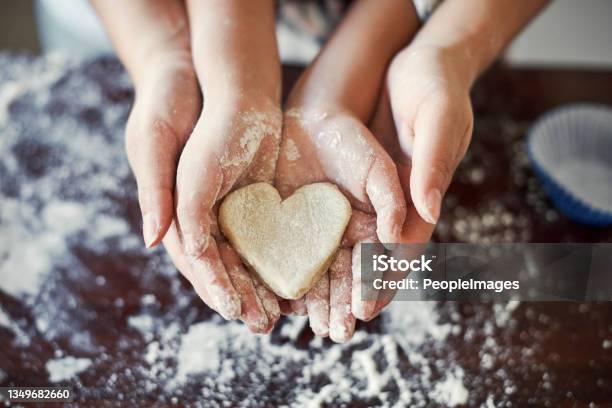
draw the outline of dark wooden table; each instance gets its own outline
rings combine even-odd
[[[360,341],[341,347],[326,341],[314,348],[309,328],[281,323],[260,349],[245,344],[231,348],[228,358],[235,367],[234,377],[227,381],[221,373],[194,375],[175,389],[167,385],[179,358],[176,344],[193,323],[212,322],[210,337],[226,334],[228,343],[237,329],[217,321],[184,281],[174,273],[162,251],[146,252],[139,247],[139,215],[133,181],[121,154],[121,132],[132,98],[131,88],[116,60],[103,60],[64,64],[27,57],[5,56],[0,57],[0,95],[5,95],[5,113],[0,113],[0,227],[0,280],[33,280],[31,268],[45,269],[35,288],[19,292],[0,285],[0,304],[7,321],[0,325],[0,385],[5,386],[40,386],[52,384],[46,368],[49,360],[72,356],[89,360],[89,367],[57,384],[74,386],[76,401],[84,405],[188,405],[199,401],[203,407],[224,402],[231,406],[247,400],[250,405],[274,406],[296,402],[304,389],[316,394],[327,384],[335,384],[334,370],[355,364],[351,357],[375,337],[392,334],[381,319],[359,325]],[[514,310],[502,304],[445,302],[434,305],[440,323],[450,322],[456,329],[440,341],[426,339],[414,347],[425,359],[432,381],[421,380],[409,355],[401,355],[394,364],[409,385],[413,404],[435,406],[441,403],[430,393],[440,379],[460,366],[463,387],[469,392],[465,403],[471,406],[612,406],[612,305],[608,303],[522,303]],[[473,144],[449,192],[435,239],[444,242],[611,242],[612,230],[587,228],[568,221],[553,209],[530,169],[523,148],[525,131],[540,114],[561,104],[582,100],[612,105],[612,72],[516,70],[496,66],[477,84],[474,93],[476,120]],[[379,405],[384,401],[357,393],[369,384],[351,379],[355,392],[322,400],[324,405]],[[338,361],[325,372],[304,380],[305,362],[334,347],[339,349]],[[385,401],[392,404],[403,390],[399,381],[390,381]],[[78,204],[78,211],[58,211],[54,199]],[[299,68],[285,69],[285,89],[296,80]],[[132,316],[152,315],[152,324],[133,324]],[[41,239],[42,234],[58,230],[59,243]],[[154,357],[148,358],[153,342],[162,347]],[[304,352],[309,356],[294,364],[287,361]],[[269,350],[286,350],[268,362]],[[381,372],[390,369],[373,354]],[[14,83],[30,83],[29,88],[15,90]],[[8,215],[33,221],[17,222]],[[239,349],[256,350],[240,356]],[[256,363],[257,359],[267,363],[265,369]],[[30,260],[44,259],[44,266]]]

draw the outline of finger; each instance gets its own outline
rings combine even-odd
[[[338,252],[334,261],[330,267],[329,272],[330,312],[329,313],[329,334],[331,339],[336,342],[344,342],[350,340],[354,334],[355,326],[355,317],[351,311],[351,252],[347,249],[340,249]]]
[[[255,277],[253,277],[253,283],[267,315],[268,319],[268,325],[264,332],[267,333],[272,330],[279,319],[281,315],[281,311],[277,297],[264,285]]]
[[[146,98],[152,98],[146,90],[140,93],[135,107],[128,121],[126,132],[126,152],[137,182],[139,202],[143,221],[143,236],[146,246],[150,248],[158,244],[166,233],[172,221],[174,213],[174,191],[176,175],[176,165],[178,157],[191,130],[192,123],[181,123],[176,126],[171,125],[165,118],[163,113],[156,112],[156,108],[149,106]],[[175,102],[168,95],[165,102],[170,105]]]
[[[256,333],[264,333],[269,326],[267,314],[257,293],[251,277],[245,269],[240,258],[228,243],[223,243],[219,245],[219,251],[223,263],[229,275],[230,279],[240,298],[241,302],[241,314],[240,318],[248,327],[252,331]]]
[[[200,103],[194,71],[187,68],[178,69],[172,66],[159,67],[154,76],[138,89],[135,105],[127,124],[125,142],[128,158],[138,185],[138,195],[143,221],[143,236],[147,247],[153,247],[159,243],[170,226],[174,213],[174,191],[178,158],[192,129]],[[154,92],[148,84],[153,83],[158,86],[157,79],[171,77],[171,82],[165,85],[170,89],[164,89]],[[179,110],[181,114],[180,120],[172,116],[169,111]],[[183,100],[177,100],[176,93],[180,93]],[[150,100],[156,100],[155,105]],[[184,106],[187,102],[189,106]]]
[[[371,260],[374,255],[379,255],[384,253],[384,247],[375,239],[366,240],[356,243],[353,248],[352,257],[352,294],[351,298],[352,310],[353,315],[358,319],[366,321],[372,319],[375,315],[376,305],[378,297],[378,291],[374,289],[374,280],[382,277],[382,272],[376,271],[371,271],[366,274],[362,269],[362,265],[363,259]]]
[[[186,146],[181,155],[177,172],[176,199],[176,209],[177,225],[185,253],[188,257],[197,258],[201,257],[206,250],[211,240],[212,221],[212,209],[218,198],[223,184],[223,175],[218,163],[218,147],[220,143],[212,140],[205,141],[205,135],[212,135],[212,125],[208,125],[201,119],[197,124]]]
[[[207,248],[201,256],[197,257],[186,256],[192,268],[193,273],[203,282],[209,294],[211,299],[219,313],[227,320],[232,320],[240,318],[241,314],[241,305],[240,298],[230,279],[228,274],[220,258],[220,255],[215,240],[211,239]]]
[[[371,318],[368,320],[371,320],[378,316],[387,305],[393,300],[395,295],[397,292],[397,290],[386,290],[384,294],[380,298],[377,302]]]
[[[376,317],[384,307],[388,305],[394,298],[398,290],[394,288],[389,288],[389,286],[384,286],[383,288],[377,291],[377,299],[374,307],[368,316],[366,316],[364,320],[368,321]],[[398,282],[406,278],[408,272],[398,270],[394,270],[391,268],[377,276],[381,276],[384,282]],[[396,252],[405,256],[397,255],[393,255],[397,259],[415,259],[408,254],[412,251],[412,247],[401,247],[401,246],[392,250],[392,254]]]
[[[429,241],[436,225],[424,221],[413,204],[410,194],[407,188],[406,195],[406,202],[409,204],[402,234],[402,237],[400,242],[410,244],[425,243]],[[402,185],[409,185],[411,174],[411,165],[408,163],[398,165],[398,171]]]
[[[305,302],[310,321],[310,326],[314,334],[321,336],[327,336],[329,332],[330,304],[330,295],[329,276],[326,272],[306,295]]]
[[[291,307],[293,313],[300,316],[304,316],[308,314],[307,309],[305,302],[305,296],[301,297],[301,298],[293,300],[289,300]]]
[[[413,241],[408,245],[399,246],[390,251],[389,257],[401,260],[412,260],[417,259],[426,252],[428,244],[423,240],[421,244],[417,241]],[[374,316],[378,315],[382,309],[388,305],[394,298],[398,291],[397,289],[392,289],[386,287],[379,291],[376,308],[375,307]],[[387,282],[399,282],[407,278],[410,272],[397,269],[391,268],[384,273],[384,280]],[[420,220],[420,223],[431,227],[432,225]],[[410,277],[413,278],[413,274],[422,275],[416,272],[412,272]],[[415,212],[414,217],[421,219],[420,218]],[[409,299],[418,300],[411,296]],[[415,279],[420,280],[418,276]]]
[[[172,261],[179,271],[191,284],[198,295],[206,305],[217,312],[218,312],[206,288],[206,284],[203,280],[201,275],[193,273],[191,265],[185,256],[182,250],[182,247],[176,227],[173,222],[169,228],[169,229],[163,240],[163,244]]]
[[[384,243],[394,243],[399,242],[406,214],[406,205],[402,188],[399,179],[396,167],[389,155],[385,153],[384,155],[379,155],[371,167],[367,177],[366,190],[377,216],[377,234],[380,241]]]
[[[341,245],[342,247],[351,248],[358,243],[365,240],[376,238],[376,215],[370,214],[354,209],[352,211],[350,220],[343,237]]]
[[[424,104],[420,107],[414,128],[415,133],[412,160],[412,171],[410,183],[410,188],[413,201],[419,213],[424,220],[435,225],[439,217],[443,197],[451,181],[452,176],[461,157],[465,154],[471,133],[471,120],[466,121],[466,116],[472,114],[457,109],[449,97],[439,97],[439,99]],[[468,101],[465,106],[470,106]]]
[[[383,87],[375,114],[371,122],[371,129],[377,139],[395,162],[401,185],[404,187],[404,195],[407,206],[407,211],[401,238],[400,242],[405,243],[422,243],[427,242],[430,238],[434,228],[432,224],[426,222],[420,217],[413,204],[409,188],[411,171],[412,167],[411,160],[406,151],[403,151],[399,143],[393,118],[388,89],[387,87]],[[404,138],[409,137],[404,134]]]

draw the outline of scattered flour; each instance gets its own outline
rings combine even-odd
[[[12,324],[12,322],[10,318],[2,308],[0,308],[0,326],[7,327],[5,328],[10,328]]]
[[[509,321],[512,314],[520,304],[522,302],[514,300],[508,302],[504,305],[500,304],[495,304],[494,306],[495,320],[498,326],[502,327],[506,326]]]
[[[0,307],[0,326],[5,328],[12,332],[14,336],[13,341],[14,346],[21,346],[25,347],[29,346],[31,342],[30,338],[26,332],[22,329],[19,323],[11,319],[4,309]]]
[[[128,317],[128,325],[129,325],[139,331],[147,341],[151,340],[153,335],[154,321],[152,316],[145,314],[134,316]]]
[[[33,61],[24,58],[23,63],[8,63],[10,57],[0,54],[0,63],[16,69],[0,72],[0,182],[0,276],[0,289],[14,297],[27,296],[31,299],[39,292],[48,274],[56,268],[77,262],[70,252],[71,242],[78,236],[101,249],[104,240],[125,237],[122,244],[129,248],[135,244],[134,236],[128,236],[129,229],[126,222],[115,214],[109,196],[130,173],[123,156],[122,145],[108,142],[102,133],[110,128],[121,129],[125,118],[115,112],[124,110],[126,106],[110,107],[97,118],[97,112],[86,104],[100,105],[100,89],[84,75],[74,75],[72,82],[61,81],[76,65],[53,56]],[[76,120],[85,110],[92,115],[92,120],[100,121],[98,131],[92,131],[86,120]],[[79,89],[81,105],[70,106],[76,89]],[[56,93],[52,99],[49,89],[54,87]],[[117,78],[118,84],[124,81]]]
[[[433,390],[430,394],[433,400],[442,405],[452,407],[466,403],[469,395],[468,391],[463,384],[463,371],[460,369],[456,369],[454,373],[449,373],[447,377],[441,382],[436,383]]]
[[[485,321],[460,333],[456,319],[443,321],[437,302],[394,302],[384,311],[381,318],[357,332],[351,341],[341,345],[311,335],[304,317],[283,318],[272,335],[256,336],[237,322],[223,322],[205,309],[188,286],[181,282],[166,256],[144,250],[138,229],[125,220],[137,217],[136,190],[123,149],[122,133],[130,104],[130,82],[115,62],[73,64],[54,60],[26,58],[19,60],[0,54],[0,277],[0,291],[25,314],[13,314],[13,306],[0,308],[0,332],[11,332],[10,345],[25,363],[48,373],[51,382],[68,380],[93,366],[112,367],[107,379],[91,375],[81,389],[83,399],[104,392],[116,399],[138,405],[137,396],[160,398],[150,405],[177,404],[194,395],[211,406],[228,404],[228,396],[251,405],[278,405],[279,401],[301,406],[340,405],[415,406],[471,404],[472,373],[464,370],[451,355],[449,340],[472,342],[483,329],[486,334],[507,326],[518,303],[497,306]],[[467,213],[465,225],[452,224],[449,229],[471,242],[493,237],[492,230],[508,241],[508,230],[519,236],[529,228],[523,217],[498,204],[479,214]],[[494,370],[505,391],[515,389],[508,372],[496,365],[500,347],[492,337],[483,342],[480,356],[483,370]],[[105,326],[103,336],[91,329],[110,316],[123,316],[128,309],[127,325],[140,333],[113,333],[117,340],[109,345],[107,332],[118,328]],[[241,152],[248,156],[257,146],[255,133],[239,143]],[[119,279],[133,283],[129,292],[115,293],[113,284]],[[0,379],[14,382],[20,375],[3,366]],[[107,298],[82,297],[78,295],[104,292]],[[608,349],[612,343],[606,339],[601,346]],[[29,344],[44,344],[40,351]],[[528,362],[530,348],[522,352]],[[112,271],[120,270],[120,277],[112,276]],[[70,355],[97,356],[90,359]]]
[[[378,371],[375,359],[373,355],[375,350],[369,349],[353,353],[353,360],[358,362],[365,374],[367,383],[367,389],[363,392],[367,395],[374,396],[379,395],[388,381],[390,372],[388,372],[383,375]]]
[[[304,317],[299,318],[299,316],[290,320],[282,326],[281,331],[281,335],[293,341],[297,340],[302,331],[307,327],[308,323],[308,318]]]
[[[221,365],[221,358],[220,354],[222,345],[218,343],[219,337],[223,338],[228,337],[224,326],[219,326],[213,322],[203,322],[198,324],[191,326],[188,332],[182,337],[178,357],[178,367],[175,379],[179,382],[184,382],[188,375],[200,372],[207,372],[216,373],[219,369]]]
[[[18,200],[4,199],[0,211],[0,274],[3,278],[0,282],[0,289],[15,296],[32,295],[38,293],[43,279],[50,270],[55,258],[62,255],[66,250],[64,237],[61,230],[41,229],[35,235],[27,225],[36,219],[27,206],[20,206]],[[21,273],[12,273],[17,270]]]
[[[300,339],[306,324],[306,318],[295,316],[283,321],[279,334],[291,343],[278,343],[269,336],[254,336],[243,325],[234,322],[224,323],[219,318],[192,324],[177,344],[176,359],[176,370],[166,385],[167,389],[173,390],[194,382],[208,385],[203,390],[203,396],[211,401],[221,399],[223,391],[232,389],[235,379],[252,376],[255,383],[264,382],[273,401],[274,382],[282,383],[290,378],[294,385],[296,403],[300,406],[319,406],[323,404],[339,404],[359,400],[379,399],[383,405],[404,404],[423,405],[429,398],[440,404],[451,406],[463,403],[467,400],[467,392],[463,384],[463,369],[451,363],[445,367],[445,378],[440,381],[431,380],[432,373],[438,368],[422,354],[422,346],[440,343],[451,333],[452,324],[439,324],[435,303],[398,302],[391,305],[385,319],[388,334],[357,332],[350,342],[341,345],[315,338],[309,341],[308,349],[297,348],[291,344]],[[146,355],[147,363],[155,366],[160,349],[165,346],[152,341]],[[410,362],[412,373],[405,372],[404,363],[397,350],[398,346],[411,355]],[[421,386],[432,389],[431,393],[410,391]],[[389,387],[399,389],[399,393],[389,392]],[[348,354],[349,362],[344,360]]]
[[[49,360],[46,364],[46,368],[49,374],[50,381],[54,383],[70,379],[89,368],[92,363],[92,360],[85,358],[77,358],[70,356]]]
[[[285,158],[289,161],[295,161],[299,159],[300,157],[300,153],[298,148],[296,144],[293,139],[289,138],[288,138],[286,142],[285,148],[284,150]]]

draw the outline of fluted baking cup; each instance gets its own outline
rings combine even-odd
[[[574,221],[589,225],[602,227],[612,225],[612,108],[604,106],[585,104],[578,104],[558,108],[546,114],[531,127],[528,137],[528,154],[535,172],[541,181],[552,202],[561,212]]]

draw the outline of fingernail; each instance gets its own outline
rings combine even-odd
[[[147,248],[151,248],[153,244],[157,238],[159,233],[159,223],[156,216],[152,213],[146,213],[143,217],[143,236],[145,244]]]
[[[426,213],[425,221],[434,224],[438,221],[441,207],[442,197],[440,190],[433,188],[427,195],[425,199],[425,203]]]

